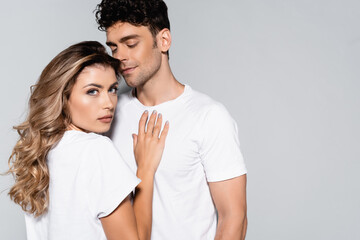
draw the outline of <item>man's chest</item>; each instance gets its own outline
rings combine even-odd
[[[171,123],[166,141],[162,159],[159,166],[158,171],[159,172],[163,171],[176,173],[180,171],[183,172],[190,172],[197,168],[202,167],[199,151],[200,151],[201,136],[196,122],[185,115],[170,115],[163,114],[164,121],[163,125],[167,119]],[[136,164],[133,152],[133,145],[132,134],[138,134],[138,125],[137,116],[139,113],[134,117],[128,115],[122,115],[120,120],[117,123],[112,138],[116,147],[126,162],[130,165],[133,170],[136,170]]]

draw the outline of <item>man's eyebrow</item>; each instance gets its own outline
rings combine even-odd
[[[115,43],[108,41],[107,40],[106,45],[110,47],[113,46],[115,47],[117,45]]]
[[[91,84],[88,84],[82,88],[85,88],[91,86],[92,86],[102,89],[103,87],[103,86],[98,84],[90,83]]]
[[[119,41],[121,43],[123,43],[130,39],[133,39],[141,37],[137,34],[132,34],[121,38]],[[107,41],[106,44],[108,46],[116,46],[116,44],[110,41]]]

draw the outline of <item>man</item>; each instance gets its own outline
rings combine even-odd
[[[133,141],[130,136],[137,131],[139,118],[144,111],[156,111],[163,114],[163,118],[171,122],[162,159],[156,173],[154,181],[152,239],[174,240],[227,239],[244,239],[247,225],[246,206],[246,169],[239,147],[236,124],[224,107],[207,96],[194,90],[190,86],[181,84],[173,75],[169,65],[169,49],[171,45],[171,36],[166,4],[160,0],[103,0],[97,7],[96,15],[99,28],[106,31],[107,44],[111,49],[113,56],[121,61],[121,72],[126,82],[134,90],[120,96],[115,120],[111,137],[123,157],[135,171],[136,165],[133,154]]]

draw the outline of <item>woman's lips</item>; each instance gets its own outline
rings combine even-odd
[[[99,121],[105,123],[110,123],[112,120],[113,116],[111,115],[108,115],[104,116],[100,118],[98,118]]]

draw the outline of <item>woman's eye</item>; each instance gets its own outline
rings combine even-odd
[[[99,91],[95,89],[91,89],[87,91],[87,94],[90,95],[96,95],[98,92]]]
[[[118,90],[118,87],[114,87],[110,89],[109,92],[115,94],[117,94]]]

